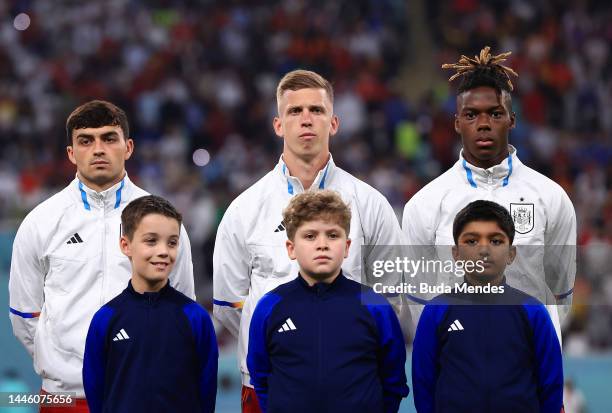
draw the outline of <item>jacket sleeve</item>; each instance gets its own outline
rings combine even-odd
[[[415,406],[418,413],[427,413],[435,411],[435,387],[439,372],[437,367],[438,363],[439,352],[438,327],[448,307],[442,304],[429,304],[424,307],[423,312],[419,320],[413,344],[412,361],[412,378]]]
[[[538,391],[540,402],[540,411],[543,413],[560,413],[563,403],[563,371],[561,350],[557,334],[546,309],[541,303],[528,303],[524,305],[532,332],[534,349],[535,361],[538,384]]]
[[[242,306],[249,293],[251,272],[250,263],[250,255],[246,247],[245,238],[236,203],[234,201],[226,212],[218,228],[213,255],[213,309],[215,317],[236,337],[238,338]]]
[[[211,320],[207,312],[198,304],[194,302],[184,307],[184,311],[189,321],[196,345],[196,351],[198,355],[200,368],[199,383],[200,395],[202,406],[202,413],[212,413],[215,411],[217,387],[218,361],[218,348],[214,328]]]
[[[404,238],[395,212],[385,197],[379,192],[372,188],[366,197],[358,191],[355,201],[359,208],[364,236],[364,244],[362,250],[362,268],[373,268],[374,262],[392,260],[401,255],[401,249],[404,244]],[[381,282],[385,285],[399,285],[402,280],[402,273],[386,273],[383,278],[377,278],[366,271],[367,277],[365,284],[371,287],[376,283]],[[401,313],[401,297],[397,295],[385,294],[397,314]],[[365,203],[361,198],[365,198]]]
[[[9,314],[14,334],[27,350],[31,357],[34,353],[34,339],[40,314],[44,301],[44,296],[43,292],[45,276],[47,271],[42,256],[43,245],[36,227],[30,214],[25,219],[17,232],[13,245],[10,273],[9,286],[10,303]]]
[[[432,213],[432,205],[424,201],[423,188],[409,200],[404,207],[402,219],[402,229],[407,245],[418,246],[425,246],[434,245],[435,237],[434,219],[431,215]],[[434,203],[433,206],[438,205]]]
[[[254,311],[251,321],[249,331],[249,340],[247,358],[247,365],[251,379],[250,380],[255,389],[260,406],[263,413],[267,412],[268,388],[268,377],[271,371],[271,368],[267,346],[267,339],[268,321],[273,309],[280,300],[280,297],[272,293],[268,293],[259,301]]]
[[[438,199],[432,201],[427,199],[428,188],[426,187],[417,192],[406,204],[404,208],[402,220],[402,230],[406,244],[404,251],[404,256],[410,257],[417,262],[423,257],[437,259],[438,255],[435,245],[436,241],[437,209],[440,203]],[[412,335],[414,336],[418,322],[423,311],[423,306],[431,297],[417,292],[413,294],[406,293],[404,296],[412,321]],[[405,274],[405,281],[412,285],[417,285],[423,275],[421,274]],[[432,282],[425,279],[421,281]]]
[[[189,238],[184,226],[181,224],[181,228],[179,244],[179,249],[176,262],[172,272],[169,277],[171,286],[193,300],[196,300],[195,293],[193,268],[191,252],[191,247]]]
[[[402,397],[407,397],[409,393],[405,371],[406,357],[406,349],[403,336],[398,319],[392,308],[389,304],[382,296],[372,293],[368,293],[368,297],[364,301],[368,310],[375,320],[379,339],[379,352],[378,356],[379,372],[382,384],[385,410],[386,413],[394,413],[398,412]]]
[[[577,236],[575,211],[570,199],[560,186],[558,187],[559,195],[548,212],[555,219],[548,219],[545,237],[544,270],[547,284],[555,295],[559,319],[562,324],[571,307],[576,270],[576,246]]]
[[[84,389],[88,405],[91,413],[100,413],[103,411],[105,390],[104,386],[106,374],[107,350],[106,345],[106,339],[113,311],[110,307],[103,306],[94,316],[90,325],[86,338],[82,372]]]

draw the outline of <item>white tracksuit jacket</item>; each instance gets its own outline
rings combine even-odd
[[[298,270],[297,262],[289,260],[285,244],[287,237],[282,221],[282,212],[292,196],[304,191],[300,180],[290,176],[282,157],[275,168],[234,200],[227,209],[218,229],[213,258],[214,300],[214,315],[239,339],[238,354],[243,384],[251,387],[246,361],[250,321],[257,302],[264,294],[296,277]],[[385,197],[373,188],[336,166],[330,156],[328,164],[318,174],[310,189],[330,189],[338,192],[351,209],[352,215],[349,237],[352,241],[348,258],[344,260],[342,268],[347,277],[361,283],[362,258],[361,245],[400,245],[403,239],[397,217]]]
[[[19,228],[14,241],[9,282],[10,304],[10,317],[15,335],[24,345],[33,358],[35,371],[43,378],[42,388],[48,392],[76,392],[78,397],[84,397],[82,378],[82,366],[85,340],[92,317],[100,307],[120,293],[126,286],[131,276],[131,267],[128,258],[121,253],[119,246],[121,212],[129,202],[148,193],[132,183],[126,175],[122,181],[100,193],[90,189],[76,179],[60,192],[40,204],[26,216]],[[171,285],[191,298],[195,298],[190,245],[185,229],[181,228],[178,256],[170,278]]]
[[[525,165],[518,159],[515,147],[509,146],[510,154],[503,162],[485,170],[467,163],[462,154],[454,166],[428,184],[410,199],[403,211],[402,228],[409,245],[453,245],[452,224],[457,213],[470,202],[481,199],[496,202],[510,211],[516,227],[514,243],[517,247],[517,256],[513,264],[505,270],[509,284],[549,304],[548,308],[558,333],[560,334],[559,318],[563,319],[569,309],[569,305],[561,305],[555,310],[554,302],[570,304],[576,269],[576,218],[573,206],[565,191],[555,182]],[[411,306],[412,314],[419,316],[418,306]]]

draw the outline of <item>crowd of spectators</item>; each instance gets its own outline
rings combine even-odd
[[[522,161],[561,184],[574,202],[578,218],[580,253],[572,319],[566,331],[566,351],[577,353],[612,347],[612,226],[611,165],[612,107],[611,8],[603,1],[479,1],[423,2],[434,49],[430,70],[440,72],[430,91],[416,100],[407,99],[401,78],[409,61],[420,57],[418,46],[411,41],[409,2],[391,0],[311,1],[116,0],[81,2],[7,0],[0,5],[0,232],[13,234],[24,215],[39,202],[60,189],[74,177],[74,169],[65,156],[65,119],[72,109],[85,100],[96,98],[110,100],[128,111],[137,153],[128,163],[129,176],[147,190],[167,197],[183,212],[192,243],[198,298],[210,307],[212,295],[211,259],[216,227],[227,205],[234,197],[273,167],[280,155],[282,141],[274,135],[271,122],[276,112],[275,84],[285,72],[297,68],[313,69],[332,80],[336,91],[335,109],[340,118],[340,132],[332,141],[333,158],[342,167],[382,191],[399,214],[414,192],[456,162],[460,143],[453,129],[454,93],[439,65],[457,60],[459,53],[476,54],[483,45],[490,45],[495,53],[513,50],[510,65],[519,73],[513,103],[518,123],[510,138]],[[28,28],[21,30],[16,17],[22,12],[29,16]]]

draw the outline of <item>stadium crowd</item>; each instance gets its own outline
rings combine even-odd
[[[434,49],[430,70],[439,72],[428,93],[415,100],[406,98],[402,77],[411,59],[421,58],[411,39],[408,2],[367,0],[334,2],[286,0],[281,3],[269,1],[121,0],[77,3],[65,1],[39,2],[12,0],[0,3],[0,226],[5,237],[11,237],[27,211],[73,179],[73,167],[66,158],[64,122],[71,110],[85,100],[96,98],[112,101],[127,111],[136,148],[135,156],[127,165],[131,179],[149,191],[169,198],[184,215],[192,243],[197,294],[203,305],[212,306],[212,252],[216,227],[230,201],[276,164],[282,141],[273,134],[271,121],[276,112],[275,87],[281,75],[294,68],[312,68],[332,80],[335,88],[335,109],[340,118],[340,133],[331,141],[335,163],[383,192],[398,213],[415,192],[457,161],[459,142],[453,128],[454,95],[439,65],[454,60],[458,50],[470,50],[472,54],[489,44],[495,52],[514,51],[509,64],[519,73],[513,101],[518,123],[510,138],[523,162],[557,181],[572,198],[578,218],[579,261],[571,320],[565,331],[564,351],[576,354],[612,348],[612,107],[611,8],[603,1],[567,2],[555,0],[537,2],[460,0],[427,3],[426,16]],[[14,17],[23,11],[32,19],[27,30],[16,30]]]

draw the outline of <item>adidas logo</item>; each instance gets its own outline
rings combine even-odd
[[[83,243],[83,241],[79,235],[78,233],[75,233],[67,242],[66,244],[70,244]]]
[[[282,220],[281,222],[278,226],[274,231],[275,233],[285,231],[285,228],[284,223]]]
[[[297,330],[296,326],[294,324],[290,318],[287,318],[286,322],[283,324],[281,328],[279,328],[278,332],[284,332],[292,330]]]
[[[113,339],[113,341],[115,341],[126,340],[130,338],[127,334],[124,329],[121,329],[116,335]]]
[[[458,319],[451,323],[451,324],[447,331],[453,331],[464,330],[464,328]]]

